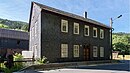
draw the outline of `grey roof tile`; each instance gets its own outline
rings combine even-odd
[[[80,20],[94,24],[100,26],[105,27],[110,29],[111,27],[108,26],[104,24],[91,19],[82,17],[82,16],[77,15],[63,11],[57,9],[44,5],[34,2],[32,2],[38,5],[38,7],[39,5],[41,9],[45,10],[59,14],[70,17],[76,19]]]
[[[14,30],[4,29],[0,29],[0,38],[7,38],[16,39],[29,40],[29,33],[27,32],[20,31]]]

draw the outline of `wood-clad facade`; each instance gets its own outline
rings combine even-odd
[[[73,14],[66,12],[53,8],[43,5],[42,5],[38,3],[32,2],[32,5],[30,15],[30,20],[29,25],[30,25],[29,29],[30,35],[30,39],[29,44],[30,42],[29,49],[35,52],[34,53],[35,58],[41,58],[42,56],[46,56],[50,62],[62,62],[75,61],[102,60],[106,60],[110,59],[111,52],[110,43],[110,27],[96,21],[86,18]]]

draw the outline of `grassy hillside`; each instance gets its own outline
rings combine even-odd
[[[9,28],[9,26],[5,25],[0,23],[0,28]]]
[[[0,28],[4,28],[8,29],[6,28],[10,29],[14,29],[26,31],[28,30],[28,23],[20,21],[14,21],[0,18]]]

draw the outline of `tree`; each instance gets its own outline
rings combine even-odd
[[[28,31],[29,25],[24,25],[20,28],[23,30]]]
[[[0,28],[7,28],[5,29],[9,28],[9,26],[2,24],[0,24]]]
[[[112,38],[113,39],[112,44],[113,46],[113,50],[120,51],[120,52],[124,51],[126,53],[124,54],[129,54],[130,50],[130,43],[129,38],[130,40],[130,35],[125,35],[127,34],[120,35],[114,34]]]

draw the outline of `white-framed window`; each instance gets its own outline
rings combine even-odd
[[[74,57],[79,57],[79,45],[74,45],[73,48],[73,53]]]
[[[63,20],[62,18],[61,23],[61,32],[66,32],[67,34],[68,30],[68,21],[67,20]]]
[[[68,57],[68,44],[61,44],[61,57],[64,58]]]
[[[38,54],[38,48],[36,43],[35,45],[35,58],[37,58]]]
[[[34,45],[32,46],[33,56],[35,55],[35,46]]]
[[[97,57],[98,55],[98,50],[97,46],[93,46],[93,57]]]
[[[97,37],[97,28],[93,27],[93,37]]]
[[[34,39],[34,33],[35,35],[34,27],[32,27],[32,39]]]
[[[85,36],[89,36],[89,26],[85,25],[84,28],[84,34]]]
[[[100,38],[103,39],[104,37],[104,30],[102,29],[100,29]]]
[[[75,34],[79,34],[79,23],[75,23],[74,21],[74,26],[73,33]]]
[[[100,47],[100,57],[104,57],[104,47]]]
[[[37,26],[37,20],[35,23],[35,37],[37,37],[37,28],[38,24]]]

